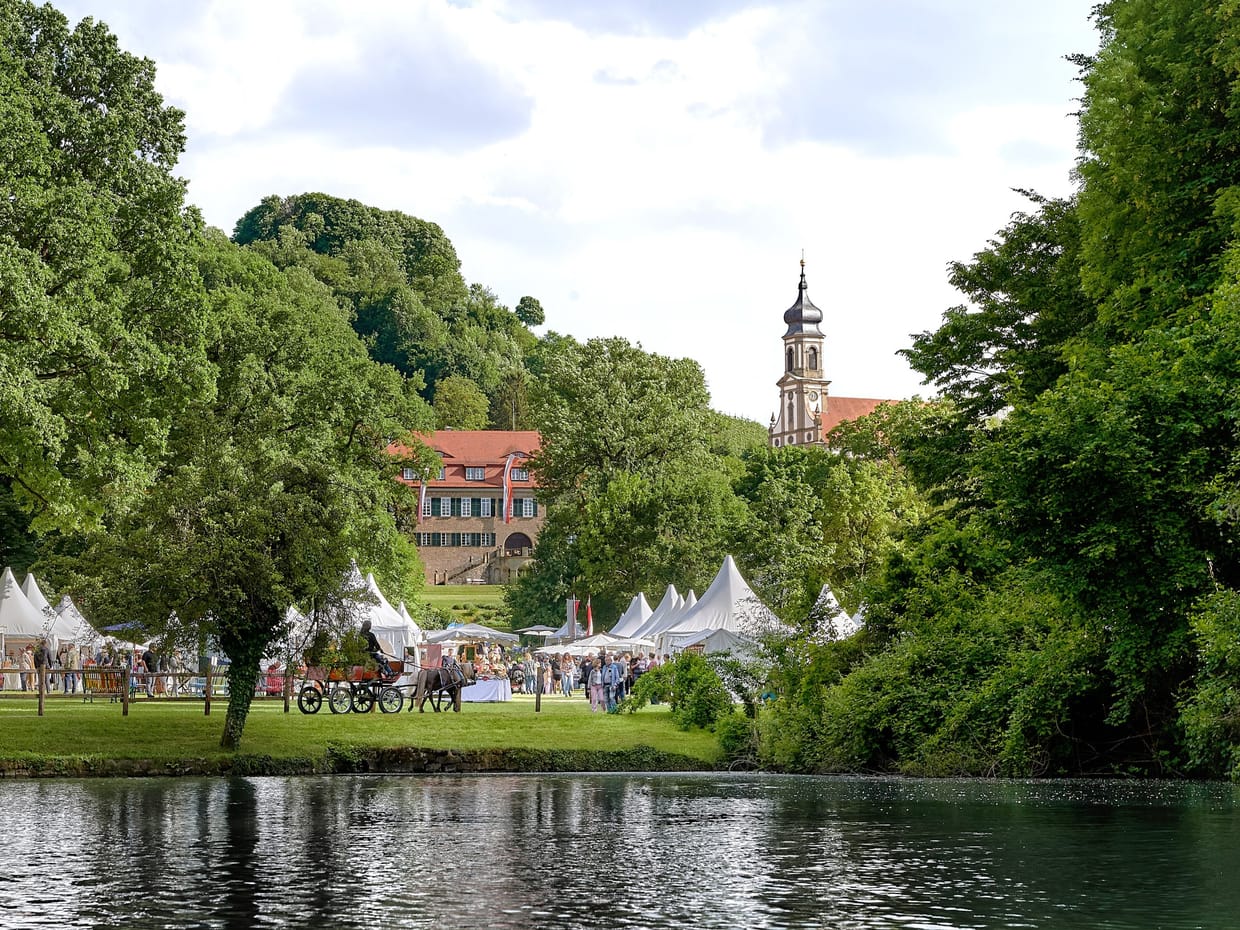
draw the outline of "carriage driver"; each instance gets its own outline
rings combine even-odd
[[[377,639],[371,628],[372,622],[368,619],[362,622],[361,630],[366,640],[366,646],[367,650],[382,672],[385,678],[392,678],[392,670],[387,658],[383,652]]]

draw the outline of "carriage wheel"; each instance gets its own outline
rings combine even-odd
[[[330,711],[334,714],[341,714],[348,713],[351,708],[352,700],[349,689],[342,686],[338,685],[333,687],[330,693],[328,702]]]
[[[354,713],[368,713],[373,710],[376,701],[374,692],[372,688],[367,685],[356,690],[352,696],[352,709]]]
[[[300,711],[304,714],[316,714],[322,706],[323,700],[322,694],[316,687],[307,685],[302,688],[298,694],[297,703]]]
[[[379,702],[380,710],[384,713],[398,713],[402,708],[404,701],[403,695],[401,691],[393,686],[383,689],[380,695]]]

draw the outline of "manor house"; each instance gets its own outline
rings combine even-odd
[[[532,558],[534,544],[545,518],[535,497],[536,483],[525,462],[538,448],[541,440],[537,431],[441,430],[421,437],[444,460],[440,473],[423,484],[410,468],[405,470],[400,479],[419,490],[420,512],[415,540],[430,584],[502,584],[511,581]]]

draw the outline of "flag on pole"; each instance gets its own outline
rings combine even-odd
[[[510,473],[517,454],[513,452],[507,456],[503,472],[502,499],[501,503],[503,522],[511,523],[512,513],[512,489],[510,479]]]
[[[425,513],[426,498],[427,490],[427,479],[424,474],[420,483],[418,512],[416,522],[421,522]]]
[[[591,598],[588,594],[587,601],[587,610],[586,617],[587,627],[586,636],[593,636],[593,625],[591,601]]]

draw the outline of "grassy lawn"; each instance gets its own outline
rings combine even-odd
[[[535,713],[533,697],[517,696],[509,703],[464,705],[461,713],[424,713],[331,715],[325,707],[316,715],[303,715],[294,707],[284,715],[282,701],[254,702],[243,737],[242,752],[282,758],[318,758],[330,747],[413,747],[431,749],[625,750],[644,746],[711,762],[720,756],[714,735],[704,731],[682,732],[673,725],[665,707],[649,707],[637,713],[617,715],[592,714],[584,698],[544,697],[541,713]],[[34,700],[0,699],[0,758],[60,757],[168,760],[225,758],[218,746],[226,705],[213,701],[211,717],[205,717],[200,702],[136,701],[125,718],[118,703],[83,704],[80,700],[49,700],[44,718],[37,717]]]
[[[427,586],[419,595],[419,599],[436,608],[449,611],[455,619],[465,622],[493,622],[501,617],[506,617],[503,600],[504,585],[456,585]]]

